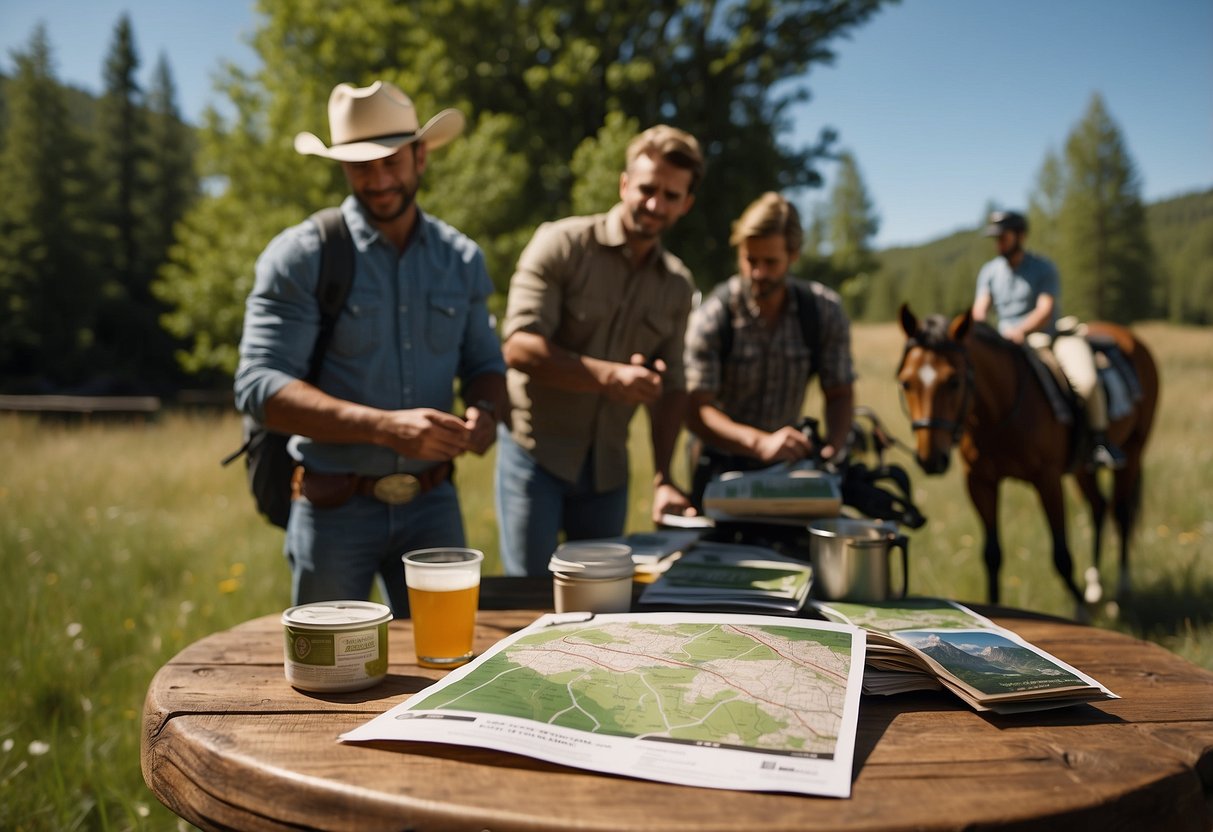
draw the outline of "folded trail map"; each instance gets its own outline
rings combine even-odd
[[[849,797],[866,642],[864,630],[849,625],[765,616],[656,612],[589,616],[585,613],[548,614],[409,699],[340,738],[347,742],[396,740],[423,741],[490,748],[584,769],[665,782],[722,789],[787,792],[836,797]]]

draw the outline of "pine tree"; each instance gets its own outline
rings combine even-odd
[[[194,164],[195,144],[192,129],[182,121],[176,102],[176,89],[166,56],[162,54],[157,61],[147,95],[146,108],[147,131],[145,171],[140,178],[146,191],[144,203],[149,209],[148,221],[143,223],[143,249],[154,269],[165,260],[173,238],[173,227],[184,215],[198,194],[198,183]]]
[[[1058,224],[1064,198],[1065,176],[1063,162],[1053,150],[1049,150],[1037,176],[1036,189],[1029,201],[1028,219],[1031,232],[1030,248],[1052,258],[1059,256],[1062,245]]]
[[[1086,114],[1068,137],[1065,148],[1064,189],[1057,223],[1063,246],[1056,256],[1061,272],[1065,312],[1087,318],[1128,322],[1154,315],[1152,286],[1153,254],[1148,237],[1145,211],[1140,195],[1140,182],[1119,129],[1109,114],[1100,95],[1093,95]]]
[[[54,76],[50,45],[43,25],[34,29],[26,49],[12,53],[16,73],[7,86],[7,106],[0,162],[0,179],[4,184],[5,199],[0,200],[0,311],[4,322],[0,329],[0,387],[11,391],[50,392],[79,383],[89,363],[94,312],[97,299],[96,286],[87,280],[82,252],[89,250],[88,223],[79,210],[89,189],[80,161],[85,155],[82,138],[74,132],[63,89]]]
[[[146,129],[141,91],[135,77],[139,64],[129,17],[124,14],[115,26],[109,52],[104,63],[104,90],[98,105],[98,122],[95,141],[94,168],[101,184],[98,195],[99,214],[111,243],[107,251],[110,280],[116,281],[128,296],[138,300],[146,288],[142,283],[138,220],[136,204],[141,185],[142,164],[145,156]]]
[[[879,220],[853,155],[847,151],[840,155],[837,178],[831,192],[828,231],[831,265],[842,281],[841,290],[849,311],[855,318],[862,317],[871,276],[880,266],[872,247],[872,240],[879,228]]]
[[[178,370],[173,354],[176,344],[160,321],[167,308],[152,293],[152,283],[172,236],[172,224],[185,212],[189,172],[189,140],[176,115],[171,77],[163,60],[157,70],[155,100],[146,100],[136,77],[140,62],[129,17],[125,14],[118,19],[103,69],[104,91],[98,103],[98,124],[95,132],[94,168],[99,179],[98,218],[105,235],[104,261],[97,273],[104,286],[104,302],[99,320],[98,341],[104,351],[99,369],[109,389],[127,392],[168,392],[172,387]]]

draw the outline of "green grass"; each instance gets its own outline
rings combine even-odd
[[[217,461],[239,443],[236,417],[168,415],[147,424],[47,424],[28,417],[0,416],[0,559],[5,579],[0,591],[0,624],[6,634],[0,699],[0,828],[15,830],[105,829],[174,829],[178,821],[145,789],[139,767],[140,718],[145,689],[157,669],[187,643],[255,616],[278,612],[289,604],[289,574],[281,554],[282,534],[255,515],[239,466],[222,469]],[[1213,422],[1213,331],[1160,326],[1140,328],[1162,364],[1163,400],[1153,442],[1148,450],[1144,518],[1133,548],[1134,601],[1114,617],[1102,610],[1094,623],[1145,637],[1204,667],[1213,669],[1213,488],[1213,458],[1205,427]],[[930,479],[911,467],[917,501],[930,522],[911,536],[911,591],[984,601],[979,529],[954,465],[946,476]],[[1004,603],[1068,616],[1069,603],[1051,567],[1047,528],[1033,496],[1022,486],[1008,486],[1003,496]],[[864,326],[854,330],[860,402],[874,407],[897,437],[909,439],[892,378],[901,340],[893,325]],[[463,498],[469,544],[486,551],[488,572],[499,570],[490,456],[462,461],[456,478]],[[648,528],[650,467],[642,417],[634,424],[634,498],[628,528]],[[1072,548],[1080,571],[1090,562],[1090,530],[1074,489],[1068,490]],[[1105,586],[1114,587],[1117,573],[1110,539],[1102,562]],[[908,457],[896,452],[891,460],[911,466]]]

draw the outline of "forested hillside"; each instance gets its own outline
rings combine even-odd
[[[14,73],[0,82],[0,304],[0,392],[172,393],[185,387],[226,386],[233,370],[254,259],[275,233],[347,192],[340,169],[292,153],[288,137],[323,124],[331,78],[386,78],[418,91],[419,112],[458,105],[469,117],[466,135],[432,160],[418,200],[480,243],[499,292],[492,301],[500,310],[517,255],[540,221],[608,209],[616,198],[623,148],[640,126],[671,119],[700,137],[709,161],[694,212],[669,233],[666,244],[689,264],[704,290],[733,272],[737,260],[725,242],[738,211],[762,191],[805,192],[822,185],[821,164],[839,163],[833,191],[822,213],[809,216],[797,272],[838,287],[854,320],[890,321],[905,300],[920,314],[968,307],[978,270],[995,253],[977,226],[916,247],[872,250],[880,212],[860,177],[858,160],[834,147],[838,134],[827,126],[817,136],[791,135],[785,113],[808,98],[807,68],[833,59],[829,44],[847,36],[893,0],[848,0],[822,20],[791,0],[758,0],[705,19],[694,0],[680,0],[668,20],[645,17],[649,5],[633,0],[603,16],[573,2],[527,6],[525,19],[515,19],[489,0],[466,0],[474,15],[455,15],[439,0],[417,5],[375,0],[354,16],[301,15],[285,0],[266,0],[255,46],[267,70],[255,76],[226,74],[216,84],[238,113],[229,121],[212,112],[198,125],[185,124],[177,110],[173,78],[163,58],[143,82],[132,23],[123,15],[112,30],[98,98],[57,81],[53,45],[40,27],[14,56]],[[1007,205],[1027,212],[1034,230],[1027,244],[1056,261],[1062,276],[1062,308],[1068,313],[1128,322],[1149,319],[1213,325],[1213,189],[1145,205],[1132,153],[1098,93],[1062,148],[1048,153],[1028,205]],[[465,20],[473,16],[502,43],[491,63]],[[381,30],[364,26],[364,18],[382,19]]]
[[[1213,189],[1156,202],[1146,206],[1147,229],[1157,268],[1150,279],[1155,305],[1170,321],[1202,325],[1213,324]],[[960,311],[971,302],[978,269],[995,254],[990,240],[982,237],[980,225],[918,246],[886,249],[879,252],[880,267],[870,281],[870,298],[862,319],[875,321],[890,320],[901,302],[906,300],[919,313]],[[1065,299],[1065,275],[1063,271],[1063,307]],[[1052,257],[1052,252],[1040,249],[1040,253]],[[1028,247],[1033,248],[1034,239],[1029,236]]]

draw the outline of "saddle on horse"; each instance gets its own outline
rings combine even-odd
[[[1129,415],[1142,395],[1141,385],[1131,362],[1112,338],[1089,334],[1086,327],[1070,316],[1059,321],[1058,335],[1084,338],[1091,349],[1095,362],[1096,382],[1102,389],[1108,421],[1115,421]],[[1030,345],[1024,351],[1029,363],[1059,422],[1066,425],[1082,425],[1084,402],[1074,389],[1053,352],[1048,346]]]

